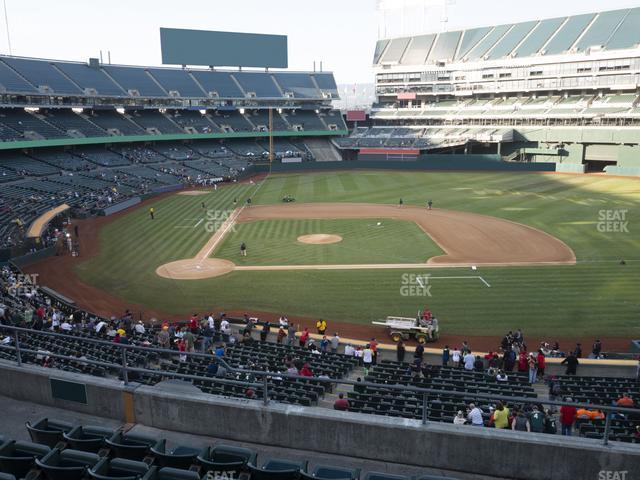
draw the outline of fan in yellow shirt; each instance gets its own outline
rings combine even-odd
[[[509,428],[509,416],[510,412],[508,408],[501,403],[503,402],[498,402],[496,408],[493,413],[493,420],[495,428],[500,429],[505,429]]]

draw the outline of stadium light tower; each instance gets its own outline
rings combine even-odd
[[[4,17],[6,30],[8,47],[9,55],[12,55],[12,49],[10,33],[8,14],[6,0],[3,0],[4,13]]]

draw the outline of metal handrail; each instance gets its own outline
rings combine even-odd
[[[237,368],[232,367],[222,359],[213,355],[194,352],[183,352],[158,348],[115,343],[102,340],[24,328],[0,324],[0,330],[5,329],[13,332],[14,345],[0,345],[0,350],[8,350],[15,351],[17,364],[22,367],[22,353],[41,355],[46,353],[42,350],[33,350],[20,347],[18,333],[25,333],[43,335],[119,348],[122,352],[122,363],[118,364],[58,354],[46,351],[47,356],[82,363],[121,370],[124,384],[129,385],[128,372],[133,372],[217,383],[251,387],[263,390],[263,402],[265,406],[269,403],[268,381],[273,378],[301,380],[310,378],[287,373]],[[331,385],[347,385],[416,393],[422,397],[422,424],[427,425],[429,410],[428,394],[466,398],[471,396],[476,399],[495,401],[499,400],[505,403],[515,403],[532,404],[543,403],[547,405],[559,406],[570,405],[577,408],[605,411],[605,430],[602,443],[607,446],[611,424],[611,413],[617,412],[640,415],[640,409],[636,408],[552,400],[494,394],[460,392],[453,390],[445,390],[400,384],[389,384],[318,377],[311,377],[313,381]],[[203,358],[220,363],[231,373],[253,376],[262,380],[262,382],[255,382],[225,379],[225,378],[186,374],[159,369],[155,370],[128,366],[127,361],[127,350],[135,350],[173,355],[184,355],[188,357]]]

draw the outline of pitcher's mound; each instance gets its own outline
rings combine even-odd
[[[299,242],[307,244],[330,244],[337,243],[342,241],[342,237],[338,235],[328,234],[310,234],[308,235],[304,235],[297,238]]]
[[[232,261],[214,258],[209,258],[201,260],[195,259],[188,259],[175,261],[161,266],[156,269],[156,274],[164,278],[180,280],[193,280],[209,278],[220,276],[231,272],[235,269],[235,265]]]

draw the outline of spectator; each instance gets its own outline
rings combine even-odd
[[[260,339],[261,343],[265,343],[270,332],[271,325],[269,321],[265,321],[265,322],[260,333]]]
[[[508,377],[506,373],[502,370],[499,370],[496,376],[496,380],[499,382],[508,382]]]
[[[330,341],[331,345],[331,349],[332,353],[336,353],[338,349],[340,341],[340,337],[339,337],[337,332],[336,331]]]
[[[373,352],[369,344],[367,344],[362,352],[362,357],[364,368],[364,374],[366,377],[369,373],[369,370],[373,362]]]
[[[568,436],[572,436],[572,428],[575,421],[577,411],[575,407],[571,405],[563,405],[560,409],[560,417],[561,429],[562,435]],[[572,399],[569,397],[564,400],[572,403]]]
[[[468,371],[473,371],[475,362],[475,356],[470,352],[469,352],[464,355],[463,361],[464,363],[464,369]]]
[[[467,419],[472,426],[480,427],[484,427],[484,421],[482,415],[482,410],[473,403],[472,402],[469,406],[468,412]]]
[[[577,359],[582,358],[582,350],[581,343],[577,343],[575,348],[573,354]]]
[[[277,344],[282,344],[285,337],[286,337],[286,333],[283,327],[281,326],[280,325],[278,332],[276,340]]]
[[[218,378],[225,378],[227,373],[227,369],[221,364],[219,364],[218,367],[217,371],[215,375]]]
[[[320,345],[320,349],[321,353],[326,353],[328,348],[329,342],[329,341],[326,336],[327,335],[324,335],[321,340]]]
[[[323,335],[325,334],[327,327],[327,323],[325,320],[321,319],[320,319],[316,322],[316,326],[318,334]]]
[[[347,344],[344,351],[345,355],[350,356],[354,356],[355,351],[354,347],[350,344]]]
[[[518,371],[522,373],[526,372],[528,368],[528,360],[526,352],[523,350],[519,352],[518,359]]]
[[[225,314],[223,314],[220,323],[220,332],[221,330],[222,338],[223,342],[227,343],[231,334],[231,328]]]
[[[142,321],[141,320],[137,322],[134,328],[135,333],[139,335],[144,335],[146,331],[145,327]]]
[[[545,369],[546,365],[546,359],[545,355],[541,349],[538,350],[537,359],[537,371],[538,369],[537,376],[542,380],[544,380]]]
[[[462,410],[459,410],[456,415],[453,419],[453,424],[458,425],[464,425],[467,421]]]
[[[477,372],[483,372],[484,370],[484,363],[481,357],[476,355],[475,360],[473,365],[473,369]]]
[[[447,366],[449,362],[450,358],[450,352],[448,344],[447,346],[446,344],[442,352],[442,364],[443,366]]]
[[[622,407],[627,407],[632,408],[636,405],[635,404],[634,400],[630,397],[628,393],[623,393],[622,397],[621,398],[617,400],[616,405]]]
[[[348,400],[344,398],[344,394],[343,393],[339,393],[338,398],[334,403],[334,409],[344,411],[348,410],[349,406],[349,404]]]
[[[179,353],[180,351],[179,360],[181,362],[185,362],[187,361],[186,348],[186,342],[182,339],[177,339],[176,341],[178,349]]]
[[[471,353],[471,350],[469,346],[467,341],[465,339],[462,344],[460,349],[462,357],[463,355],[463,358],[466,354]]]
[[[504,353],[503,358],[503,362],[504,370],[510,372],[512,372],[515,366],[516,360],[516,355],[515,351],[511,348],[509,347],[507,351]]]
[[[529,378],[529,383],[534,384],[532,383],[536,383],[537,379],[537,366],[538,364],[537,359],[532,352],[529,356],[528,358]]]
[[[399,363],[403,363],[404,361],[406,350],[404,342],[401,339],[397,344],[396,352],[397,356],[397,360]]]
[[[196,352],[195,351],[195,337],[191,330],[188,330],[183,328],[183,333],[182,340],[185,342],[186,346],[186,351],[190,353]]]
[[[312,371],[309,364],[307,363],[305,363],[299,373],[301,376],[308,377],[312,377],[313,375]]]
[[[170,335],[168,331],[168,326],[163,326],[161,330],[158,334],[158,336],[157,340],[160,348],[165,349],[169,349],[170,347]]]
[[[422,364],[424,353],[424,347],[423,345],[419,343],[415,348],[414,353],[414,359],[418,359]]]
[[[452,360],[453,366],[457,368],[460,366],[461,356],[461,352],[456,348],[455,348],[452,354]]]
[[[225,349],[223,344],[219,344],[216,348],[214,353],[217,358],[223,358],[225,355]]]
[[[296,325],[292,323],[288,328],[287,335],[287,341],[289,346],[293,346],[295,342],[297,330]]]
[[[377,364],[377,358],[378,354],[377,349],[378,343],[376,340],[376,338],[372,338],[369,344],[371,349],[373,353],[373,360],[372,364],[375,365]]]
[[[576,375],[577,371],[577,367],[579,364],[578,357],[574,353],[570,353],[561,363],[561,365],[565,365],[567,366],[565,374],[568,375]]]
[[[299,343],[300,347],[305,347],[306,344],[309,339],[310,334],[309,333],[308,328],[305,327],[301,335],[300,334]]]
[[[597,359],[600,358],[602,347],[601,341],[598,339],[596,339],[592,347],[592,352],[593,358]]]
[[[538,406],[534,405],[531,413],[529,418],[530,426],[530,431],[537,433],[543,433],[545,428],[546,419],[544,413],[539,410]]]
[[[531,425],[529,419],[525,416],[523,411],[519,410],[516,415],[512,423],[512,430],[517,431],[522,431],[531,432]]]
[[[493,421],[495,429],[505,429],[509,428],[509,409],[499,400],[493,413]]]
[[[217,373],[218,369],[218,363],[213,360],[212,360],[207,367],[207,371],[206,375],[209,377],[215,377]]]

